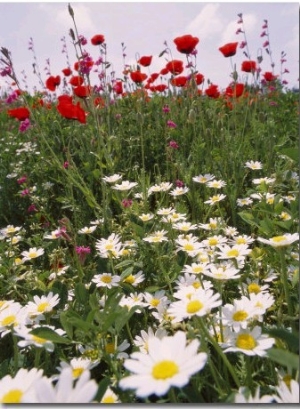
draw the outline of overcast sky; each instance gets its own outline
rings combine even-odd
[[[264,18],[268,21],[272,55],[275,65],[274,74],[280,74],[280,61],[281,51],[285,52],[287,61],[284,65],[290,72],[283,77],[288,81],[288,87],[299,86],[299,2],[253,2],[249,3],[239,2],[125,2],[84,2],[70,1],[71,5],[74,10],[79,34],[83,35],[89,40],[95,34],[103,34],[106,38],[108,59],[116,73],[116,77],[122,76],[123,61],[121,42],[126,45],[126,64],[135,64],[137,55],[153,55],[153,61],[150,67],[150,73],[159,71],[166,63],[165,56],[158,58],[166,40],[171,50],[174,59],[185,59],[185,55],[177,53],[173,39],[177,36],[188,34],[197,36],[200,40],[197,46],[197,69],[209,80],[224,89],[230,82],[231,65],[229,58],[223,57],[218,48],[228,42],[243,41],[244,36],[235,32],[239,27],[237,14],[242,12],[251,59],[255,59],[262,49],[263,61],[261,65],[263,71],[271,71],[270,57],[262,46],[267,37],[260,37]],[[52,75],[61,75],[61,69],[67,66],[65,55],[61,53],[62,47],[61,37],[66,36],[69,57],[72,64],[76,61],[74,50],[68,32],[73,26],[72,20],[68,12],[68,2],[0,2],[0,46],[8,48],[12,54],[17,74],[22,78],[21,71],[25,69],[28,85],[38,85],[38,81],[32,72],[33,54],[28,49],[29,38],[33,38],[38,64],[44,80],[46,76],[44,70],[46,59],[50,59]],[[245,74],[240,71],[241,62],[246,59],[242,49],[238,49],[236,56],[232,57],[243,82]],[[89,44],[85,48],[97,60],[97,48]],[[0,85],[4,86],[6,78],[0,77]],[[142,71],[149,73],[148,69]]]

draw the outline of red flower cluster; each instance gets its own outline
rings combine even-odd
[[[77,120],[82,123],[86,123],[86,113],[81,107],[79,101],[77,104],[73,104],[72,97],[68,95],[62,95],[58,97],[58,102],[59,100],[57,107],[58,112],[65,118],[68,119],[73,119]]]
[[[105,42],[105,38],[104,35],[98,34],[94,35],[91,39],[91,44],[97,46],[95,45],[100,45],[104,43]]]
[[[177,49],[180,53],[189,54],[193,52],[196,46],[199,42],[199,38],[191,36],[192,35],[183,35],[185,36],[177,37],[173,40],[175,44]]]
[[[244,84],[240,83],[236,83],[233,85],[231,85],[226,88],[225,93],[226,96],[231,97],[237,98],[243,95],[244,91]]]
[[[265,80],[265,81],[270,82],[274,81],[278,78],[277,77],[275,74],[274,76],[272,72],[265,72],[263,75],[263,76]]]
[[[142,71],[136,70],[138,71],[134,71],[130,72],[130,76],[133,82],[134,81],[136,83],[142,83],[146,78],[147,80],[147,74],[140,72]]]
[[[46,85],[47,89],[51,91],[55,91],[57,86],[59,86],[61,81],[61,80],[60,76],[50,76],[46,81]]]
[[[219,97],[220,96],[220,92],[218,88],[218,85],[213,84],[209,84],[211,85],[205,90],[205,94],[209,97],[211,98],[215,98],[215,99]]]
[[[223,46],[219,48],[219,50],[223,55],[223,56],[227,58],[228,57],[234,56],[236,53],[237,48],[238,44],[238,42],[234,42],[232,43],[228,43]]]
[[[184,68],[183,61],[179,60],[171,60],[166,64],[165,69],[168,71],[165,73],[169,73],[168,72],[175,76],[181,74],[184,70]],[[163,74],[162,72],[161,70],[161,74]]]
[[[256,62],[251,60],[247,60],[247,61],[242,62],[241,69],[243,72],[247,72],[248,73],[252,72],[252,73],[256,71]]]
[[[17,119],[20,121],[24,121],[24,120],[29,118],[30,116],[30,111],[25,107],[21,107],[13,109],[7,111],[8,115]]]

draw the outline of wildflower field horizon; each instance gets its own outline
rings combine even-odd
[[[59,73],[51,71],[50,62],[42,75],[35,52],[34,39],[30,39],[34,70],[42,89],[29,93],[25,80],[16,76],[11,51],[1,46],[0,73],[7,81],[8,86],[0,97],[0,317],[0,403],[203,403],[299,403],[299,210],[298,139],[299,91],[288,88],[284,78],[286,54],[282,51],[279,72],[275,72],[267,20],[262,21],[265,53],[270,57],[270,70],[263,72],[260,67],[261,58],[251,59],[242,14],[237,15],[237,29],[243,40],[225,44],[218,49],[231,69],[231,81],[224,91],[197,70],[197,37],[184,33],[163,49],[160,56],[164,63],[160,72],[151,72],[152,55],[138,56],[135,66],[124,65],[122,77],[112,76],[104,32],[87,39],[80,31],[73,8],[68,5],[71,27],[68,40],[63,39],[64,62]],[[245,59],[240,68],[233,62],[239,46],[244,50]],[[182,55],[182,60],[171,57],[174,48]],[[74,49],[72,57],[68,50],[70,42]],[[239,80],[244,72],[247,81]]]

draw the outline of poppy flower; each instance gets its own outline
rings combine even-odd
[[[130,76],[133,82],[134,81],[136,83],[142,83],[146,78],[147,80],[147,74],[141,72],[137,70],[138,71],[134,71],[130,72]]]
[[[104,43],[105,41],[105,37],[103,35],[99,34],[95,35],[91,38],[91,44],[97,46],[95,45],[100,45]]]
[[[177,87],[184,87],[186,85],[188,78],[185,76],[178,76],[171,79],[171,84]]]
[[[182,73],[184,69],[184,66],[182,61],[180,60],[172,60],[167,63],[165,68],[172,74],[174,75],[178,75]]]
[[[160,73],[161,75],[165,75],[169,73],[169,72],[168,68],[164,67],[166,68],[161,69]]]
[[[243,94],[244,90],[244,84],[240,83],[237,83],[231,86],[228,86],[225,91],[225,95],[229,97],[233,97],[237,98],[241,96]]]
[[[218,85],[212,84],[205,90],[205,93],[208,97],[213,98],[218,98],[220,95],[220,93],[218,89]]]
[[[194,50],[196,46],[199,42],[199,38],[191,36],[192,35],[183,35],[185,36],[178,37],[173,40],[175,44],[177,49],[180,53],[189,54]]]
[[[152,56],[144,56],[142,57],[138,60],[138,62],[139,64],[145,67],[151,66],[150,65],[152,61]]]
[[[204,75],[200,74],[202,73],[197,73],[194,77],[195,81],[197,85],[201,85],[204,81]]]
[[[237,48],[238,44],[238,42],[234,42],[232,43],[228,43],[223,46],[219,48],[219,50],[223,55],[223,56],[227,58],[228,57],[234,56],[236,53]]]
[[[271,72],[265,72],[263,75],[263,76],[265,80],[265,81],[269,82],[273,81],[277,79],[277,76],[273,75],[273,73]]]
[[[248,60],[243,62],[242,61],[241,70],[244,72],[249,72],[247,73],[254,72],[256,71],[256,62],[254,61]]]
[[[72,74],[72,70],[70,68],[66,68],[62,70],[63,74],[66,76],[70,76]]]
[[[79,85],[81,86],[74,87],[73,90],[74,94],[78,97],[81,98],[85,98],[91,95],[91,87],[89,86]]]
[[[123,85],[122,81],[116,81],[114,85],[113,86],[113,91],[118,95],[122,95],[123,93]]]
[[[84,81],[83,77],[79,76],[72,76],[69,81],[69,85],[70,84],[73,86],[81,86],[84,82]]]
[[[161,92],[163,92],[168,88],[167,85],[163,84],[159,84],[153,87],[154,91]]]
[[[61,81],[60,76],[50,76],[46,81],[46,85],[47,89],[51,91],[55,91],[56,87],[59,86]]]
[[[148,79],[147,82],[150,83],[154,82],[159,76],[159,73],[152,73]]]
[[[58,106],[57,104],[57,108],[58,112],[65,118],[68,119],[73,119],[77,120],[82,123],[86,123],[86,113],[81,107],[79,101],[76,105],[72,103],[66,102],[59,102]]]
[[[70,95],[62,94],[64,95],[60,95],[58,98],[59,104],[64,104],[62,103],[68,104],[66,103],[72,104],[72,97]]]
[[[30,111],[25,107],[21,107],[13,109],[7,111],[8,115],[17,119],[20,121],[24,121],[24,120],[29,118],[30,114]]]
[[[99,107],[103,107],[101,108],[105,107],[106,104],[104,99],[100,97],[96,97],[94,100],[94,106]]]

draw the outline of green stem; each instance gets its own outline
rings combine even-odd
[[[210,334],[201,318],[200,317],[199,321],[201,329],[203,332],[215,349],[220,356],[231,375],[238,389],[241,386],[232,366],[216,340]]]
[[[289,286],[288,282],[287,269],[285,257],[285,249],[280,247],[279,251],[281,267],[281,273],[280,275],[281,281],[284,291],[286,301],[288,310],[288,314],[291,319],[293,316],[293,309],[289,291]],[[295,326],[293,322],[291,320],[291,324],[293,332],[296,332]]]

